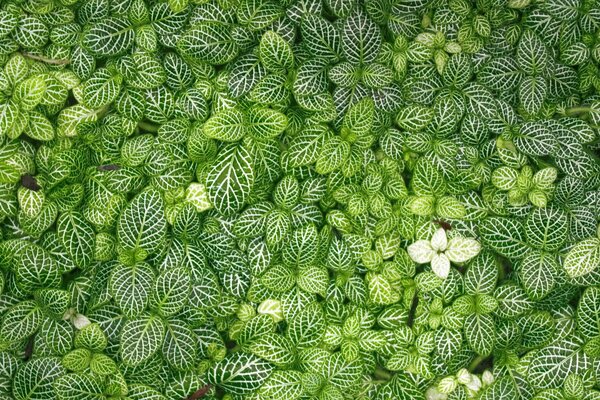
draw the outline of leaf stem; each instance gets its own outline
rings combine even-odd
[[[52,59],[42,56],[33,54],[31,53],[23,52],[20,54],[27,58],[34,60],[43,62],[48,64],[57,65],[65,65],[70,64],[71,61],[67,59]]]
[[[210,389],[211,386],[207,384],[208,385],[203,386],[187,397],[187,400],[196,400],[206,395]]]
[[[159,126],[160,125],[153,124],[149,122],[144,121],[140,121],[139,123],[138,121],[138,128],[145,131],[154,133],[158,132]]]
[[[478,355],[469,365],[468,370],[473,373],[482,373],[484,369],[487,369],[490,365],[493,359],[491,355],[484,356],[482,355]]]
[[[393,377],[392,373],[380,367],[379,367],[375,370],[374,375],[375,379],[376,377],[376,381],[380,383],[389,381]]]
[[[577,106],[565,110],[565,115],[568,116],[572,116],[578,114],[589,112],[591,111],[591,107],[587,106]]]
[[[471,363],[470,362],[468,369],[469,371],[473,371],[486,357],[487,359],[487,356],[478,355]]]
[[[98,120],[102,119],[106,114],[110,108],[110,106],[112,105],[108,104],[104,106],[94,111],[94,112],[96,115]]]

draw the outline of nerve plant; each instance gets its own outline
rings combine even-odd
[[[296,400],[436,399],[445,400],[600,400],[600,96],[600,3],[592,0],[5,0],[0,1],[0,400],[196,400],[201,399]]]

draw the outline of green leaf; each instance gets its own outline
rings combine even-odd
[[[294,400],[300,397],[304,391],[303,384],[302,374],[297,371],[289,370],[291,371],[275,371],[260,388],[260,393],[264,396],[271,399],[287,399]]]
[[[29,300],[18,303],[12,307],[4,314],[0,328],[0,337],[5,341],[10,342],[14,342],[25,339],[34,333],[40,326],[43,320],[43,313],[39,306],[32,300]]]
[[[505,166],[501,166],[493,171],[491,178],[492,180],[492,184],[499,189],[506,191],[510,190],[516,185],[518,176],[519,174],[517,170],[513,168]]]
[[[39,337],[45,337],[44,344],[49,350],[55,354],[65,354],[71,349],[73,341],[73,331],[74,329],[71,323],[67,321],[61,320],[46,319],[38,331]],[[60,317],[64,316],[64,310]]]
[[[18,257],[15,261],[15,273],[16,279],[22,290],[30,291],[37,288],[56,287],[60,282],[61,266],[52,255],[52,254],[40,246],[32,244],[29,244],[18,253]]]
[[[300,310],[289,322],[288,330],[287,334],[294,344],[294,347],[298,349],[305,349],[316,346],[320,343],[325,332],[326,325],[322,310],[318,304],[313,304]]]
[[[397,115],[395,120],[399,127],[410,132],[416,132],[425,128],[433,118],[433,110],[424,106],[416,105],[411,105],[401,109]]]
[[[45,81],[42,77],[32,77],[20,82],[16,87],[13,96],[13,100],[17,102],[22,110],[28,111],[34,109],[41,101],[46,92],[47,87]]]
[[[219,386],[231,394],[243,396],[252,392],[261,387],[271,374],[273,367],[267,362],[251,354],[237,352],[229,355],[209,369],[207,373],[207,379],[209,383]]]
[[[574,278],[585,275],[600,268],[600,239],[596,238],[589,238],[578,243],[570,249],[565,258],[563,266],[568,275]]]
[[[514,141],[516,148],[526,154],[534,156],[545,156],[553,153],[558,144],[554,136],[543,123],[535,122],[528,122],[521,126],[518,134]]]
[[[484,243],[488,245],[495,251],[504,256],[512,258],[523,258],[529,248],[524,240],[523,229],[523,225],[519,220],[502,217],[489,217],[480,226],[479,231]]]
[[[464,87],[463,92],[466,98],[466,111],[486,119],[492,119],[495,117],[499,107],[493,94],[485,87],[476,83],[469,83]]]
[[[82,94],[85,105],[92,109],[99,108],[113,102],[117,97],[121,88],[122,77],[105,68],[97,69],[85,83],[82,90]]]
[[[496,381],[490,386],[484,389],[480,397],[481,400],[496,400],[506,398],[518,398],[519,395],[515,384],[510,376],[506,376]]]
[[[490,268],[495,262],[494,257],[488,252],[483,252],[471,262],[465,276],[465,291],[470,294],[491,294],[495,288],[498,277],[498,272],[497,268]]]
[[[288,103],[291,92],[287,86],[287,80],[286,76],[277,74],[271,74],[266,76],[258,82],[249,95],[249,99],[257,103],[265,104],[273,104]]]
[[[5,102],[4,104],[0,104],[0,135],[4,136],[4,135],[14,134],[9,132],[13,126],[19,117],[21,112],[18,105],[14,102]]]
[[[503,318],[513,318],[523,314],[531,309],[533,303],[529,300],[522,288],[514,283],[509,282],[499,287],[493,292],[497,303],[497,309],[495,309],[495,313]]]
[[[374,274],[369,277],[367,282],[368,286],[369,297],[374,304],[386,305],[395,303],[399,300],[398,293],[394,291],[392,286],[388,280],[382,275],[378,274]]]
[[[291,166],[298,167],[312,164],[316,162],[327,137],[328,130],[321,125],[312,125],[304,129],[298,136],[294,137],[288,149]]]
[[[152,268],[147,263],[137,263],[131,266],[119,264],[112,271],[109,283],[109,287],[116,304],[126,316],[133,317],[139,315],[147,307],[154,280],[154,273]]]
[[[330,356],[327,360],[324,366],[324,373],[328,378],[330,384],[335,387],[341,390],[347,390],[355,385],[359,382],[362,372],[362,364],[358,359],[351,362],[346,361],[340,352],[338,352]]]
[[[103,376],[114,374],[117,372],[117,364],[109,357],[103,354],[94,354],[90,362],[90,370],[95,374]]]
[[[99,382],[91,375],[75,373],[76,374],[68,374],[57,379],[54,385],[59,400],[101,400],[106,397],[103,394],[103,389]]]
[[[64,109],[60,113],[57,120],[57,132],[58,136],[67,137],[73,137],[78,135],[78,127],[83,124],[88,123],[92,123],[96,121],[98,117],[96,111],[87,107],[81,103]]]
[[[589,357],[585,355],[582,349],[582,344],[575,338],[564,339],[546,347],[536,352],[535,357],[532,359],[528,369],[529,380],[536,388],[560,388],[569,374],[581,374],[591,367],[591,361]]]
[[[294,81],[293,88],[294,94],[298,96],[308,96],[317,94],[327,90],[327,63],[323,60],[318,58],[307,60],[297,69],[296,78]]]
[[[57,224],[57,232],[62,245],[73,260],[80,268],[86,268],[93,261],[95,246],[95,233],[92,227],[83,217],[80,213],[76,212],[63,213],[58,219]]]
[[[268,140],[277,137],[284,131],[287,126],[288,122],[286,115],[278,111],[266,108],[254,108],[249,111],[247,127],[249,134],[256,139],[260,141]]]
[[[13,36],[15,40],[21,47],[28,48],[38,48],[44,46],[48,40],[48,28],[40,19],[35,16],[30,15],[26,15],[21,18],[14,30]]]
[[[80,348],[85,348],[91,351],[100,352],[106,348],[107,344],[107,339],[104,333],[98,324],[89,324],[80,330],[75,338],[75,347]]]
[[[316,15],[308,14],[302,19],[301,26],[301,33],[308,50],[311,54],[317,58],[334,59],[338,58],[341,53],[341,46],[340,33],[333,24],[321,17]]]
[[[258,336],[249,346],[249,351],[260,358],[280,367],[284,367],[292,364],[295,359],[295,353],[292,341],[286,337],[273,333],[266,333]]]
[[[556,282],[556,276],[560,268],[554,255],[532,250],[525,256],[520,265],[519,274],[520,280],[529,297],[535,300],[539,300],[548,295],[555,286]]]
[[[17,193],[17,197],[19,205],[23,213],[28,217],[34,217],[40,213],[44,205],[45,200],[45,196],[44,192],[40,191],[35,191],[20,187]]]
[[[237,98],[251,91],[257,84],[263,78],[268,74],[260,59],[255,54],[247,54],[239,57],[232,63],[232,67],[228,82],[228,88],[232,95]]]
[[[429,196],[442,196],[446,190],[446,186],[443,177],[437,168],[429,161],[423,158],[416,163],[411,184],[415,194]]]
[[[122,54],[132,46],[134,41],[135,35],[133,30],[126,19],[110,17],[102,20],[91,25],[84,33],[82,41],[83,45],[93,54],[100,57],[108,57]]]
[[[284,72],[294,66],[294,57],[291,46],[277,33],[273,31],[268,31],[263,34],[260,42],[258,52],[261,62],[266,69],[271,72]]]
[[[54,386],[57,379],[65,375],[67,371],[62,365],[59,357],[39,357],[31,360],[21,365],[14,376],[13,387],[12,393],[16,400],[33,400],[52,399],[56,394]]]
[[[525,232],[528,242],[533,246],[549,251],[554,251],[560,249],[567,239],[568,229],[568,222],[567,215],[563,212],[557,209],[548,207],[534,209],[528,218],[525,224]]]
[[[495,331],[493,319],[488,315],[473,314],[475,315],[467,315],[464,324],[464,329],[465,337],[471,348],[480,355],[487,355],[491,353],[494,347],[494,331]]]
[[[231,61],[238,55],[238,47],[231,36],[230,29],[225,25],[219,22],[205,22],[200,24],[195,25],[181,36],[177,43],[178,48],[184,56],[188,57],[195,60],[215,65],[220,65]]]
[[[374,111],[374,102],[368,98],[363,100],[362,100],[350,107],[344,118],[343,126],[342,129],[346,129],[355,135],[362,136],[370,133],[373,123]]]
[[[531,76],[524,79],[519,86],[519,97],[524,109],[531,114],[536,114],[541,108],[547,96],[547,85],[546,80],[542,77]]]
[[[247,118],[244,112],[236,108],[232,108],[221,111],[207,120],[203,128],[204,133],[207,137],[228,142],[234,142],[243,138],[248,133],[248,125]]]
[[[136,66],[136,73],[134,79],[128,79],[128,84],[133,87],[139,89],[148,89],[155,88],[163,84],[167,78],[165,71],[159,60],[147,54],[140,53],[133,55]]]
[[[312,266],[303,268],[299,271],[297,283],[299,288],[309,293],[322,294],[326,292],[327,287],[329,283],[329,275],[327,269],[322,267]]]
[[[435,208],[435,212],[438,216],[442,218],[453,219],[460,219],[465,217],[466,213],[465,207],[460,201],[455,198],[451,196],[444,196],[436,200]]]
[[[159,317],[148,315],[143,315],[138,317],[131,319],[124,324],[121,334],[120,343],[120,354],[123,361],[126,365],[135,366],[139,365],[150,358],[160,347],[164,340],[165,332],[165,326]]]
[[[181,267],[170,269],[162,273],[156,278],[150,302],[151,307],[164,317],[172,316],[181,310],[187,303],[191,287],[190,288],[191,281],[189,273],[186,269]]]
[[[236,13],[239,21],[242,25],[246,25],[249,29],[255,31],[264,29],[276,20],[281,15],[283,11],[281,7],[278,3],[271,1],[243,0],[237,8]]]
[[[328,174],[340,168],[343,164],[350,156],[351,148],[350,144],[338,137],[332,137],[326,142],[324,144],[316,161],[316,171],[320,174]]]
[[[141,261],[149,254],[156,252],[163,243],[166,238],[167,226],[166,218],[164,214],[164,202],[160,193],[154,189],[149,189],[136,195],[123,211],[120,216],[117,225],[117,232],[120,249],[126,252],[142,253]]]
[[[526,30],[523,34],[517,48],[517,61],[521,69],[523,69],[526,74],[535,75],[542,73],[545,69],[548,63],[548,55],[544,44],[540,38],[531,30]]]
[[[310,224],[302,228],[295,231],[291,236],[289,242],[286,243],[282,251],[282,255],[284,263],[294,266],[309,266],[316,260],[319,240],[317,230],[315,226]]]
[[[158,391],[148,386],[140,384],[129,384],[128,387],[128,391],[127,396],[132,400],[165,400],[165,397]]]
[[[39,112],[34,111],[30,111],[29,114],[28,128],[26,130],[26,134],[31,138],[40,141],[49,141],[55,138],[55,128],[45,115]]]
[[[357,64],[369,64],[373,62],[377,56],[381,47],[382,37],[379,27],[363,13],[358,13],[345,20],[342,29],[342,49],[347,59],[351,62]]]
[[[166,323],[166,331],[164,341],[162,345],[162,353],[166,361],[175,368],[179,370],[186,370],[190,369],[195,365],[197,354],[197,348],[198,338],[190,328],[183,322],[177,320],[173,320]]]
[[[579,301],[577,308],[577,323],[579,332],[583,335],[583,337],[589,340],[600,335],[600,288],[595,286],[593,287],[588,287],[584,292]]]
[[[254,184],[255,174],[250,153],[243,145],[233,144],[222,149],[212,168],[208,172],[206,178],[206,185],[210,199],[217,211],[223,214],[229,214],[238,211],[242,208],[246,201]]]

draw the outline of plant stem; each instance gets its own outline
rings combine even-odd
[[[138,128],[145,131],[154,133],[158,132],[159,127],[158,125],[143,121],[140,121],[138,124]]]
[[[189,396],[188,395],[187,400],[196,400],[202,397],[207,394],[210,389],[210,385],[205,385],[197,390]]]
[[[478,355],[469,365],[468,370],[471,371],[477,367],[483,360],[487,358],[486,356]]]
[[[591,111],[591,107],[587,106],[576,106],[578,107],[573,107],[566,110],[565,111],[565,115],[568,116],[572,116],[572,115],[584,113],[589,112]]]
[[[393,374],[388,371],[383,369],[383,368],[378,367],[375,372],[374,375],[376,379],[380,384],[381,382],[379,381],[384,381],[386,382],[392,379]]]
[[[25,52],[22,52],[24,53],[20,53],[25,57],[34,60],[43,62],[48,64],[57,65],[65,65],[70,64],[70,60],[64,59],[53,59],[47,58],[43,56],[33,54]]]
[[[94,112],[96,115],[98,120],[102,119],[107,113],[109,110],[111,105],[109,104],[108,104],[104,106],[94,111]]]
[[[468,370],[473,373],[482,373],[484,369],[486,369],[490,367],[492,362],[493,362],[493,356],[490,355],[486,356],[478,355],[469,365]]]

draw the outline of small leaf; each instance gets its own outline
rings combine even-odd
[[[143,251],[144,259],[146,255],[151,254],[159,249],[166,237],[167,223],[164,213],[164,202],[160,193],[154,189],[149,189],[136,195],[124,210],[119,219],[117,225],[117,231],[120,248],[126,252],[131,251],[136,252]]]
[[[238,53],[238,47],[231,35],[230,30],[226,25],[219,22],[206,22],[195,25],[181,36],[178,41],[177,46],[184,55],[193,59],[215,65],[221,65],[233,60]]]
[[[454,237],[448,242],[448,246],[445,252],[450,261],[460,263],[465,262],[476,256],[480,252],[481,248],[480,244],[475,240],[470,238]]]
[[[128,23],[127,19],[123,19],[110,17],[91,25],[86,31],[83,36],[83,45],[95,55],[102,57],[113,56],[121,54],[128,50],[133,44],[135,35],[133,29]]]
[[[57,224],[57,232],[61,243],[75,263],[81,268],[86,268],[92,262],[95,248],[95,233],[92,227],[83,217],[80,213],[76,212],[63,213],[58,219]]]
[[[590,238],[577,243],[567,254],[564,260],[564,270],[573,278],[585,275],[600,268],[600,239],[596,238]]]
[[[294,57],[291,46],[277,33],[273,31],[266,31],[262,37],[259,46],[259,56],[264,67],[271,72],[284,72],[294,66]]]
[[[208,370],[207,375],[208,382],[223,388],[232,394],[239,395],[244,395],[252,392],[260,387],[270,376],[273,368],[270,364],[254,355],[240,352],[231,354]]]
[[[95,110],[89,108],[82,104],[79,104],[63,109],[60,113],[57,120],[57,132],[59,136],[66,137],[73,137],[78,135],[78,127],[84,123],[95,122],[98,117]]]
[[[102,386],[100,384],[92,375],[81,373],[73,373],[62,376],[55,382],[54,386],[59,400],[101,400],[104,398]]]
[[[207,137],[228,142],[234,142],[239,140],[245,136],[248,132],[246,116],[242,111],[236,108],[233,108],[224,110],[214,115],[206,121],[203,130]]]
[[[448,257],[443,252],[438,254],[434,254],[431,263],[432,271],[439,277],[443,279],[447,278],[450,271],[450,261]]]
[[[206,185],[211,201],[219,212],[223,214],[230,214],[240,210],[245,203],[254,183],[255,175],[250,154],[243,145],[233,144],[222,149],[214,165],[208,172],[206,179]]]
[[[424,240],[420,240],[408,246],[407,251],[411,258],[416,262],[422,264],[431,262],[435,253],[435,252],[431,246],[430,241]]]
[[[263,141],[277,137],[284,131],[288,123],[287,117],[283,113],[267,108],[254,108],[249,111],[248,126],[250,135],[258,140]]]
[[[142,316],[131,319],[124,324],[121,334],[120,345],[120,351],[121,357],[124,363],[131,366],[139,365],[150,358],[159,348],[163,342],[165,331],[165,327],[161,319],[155,316],[142,315]]]

